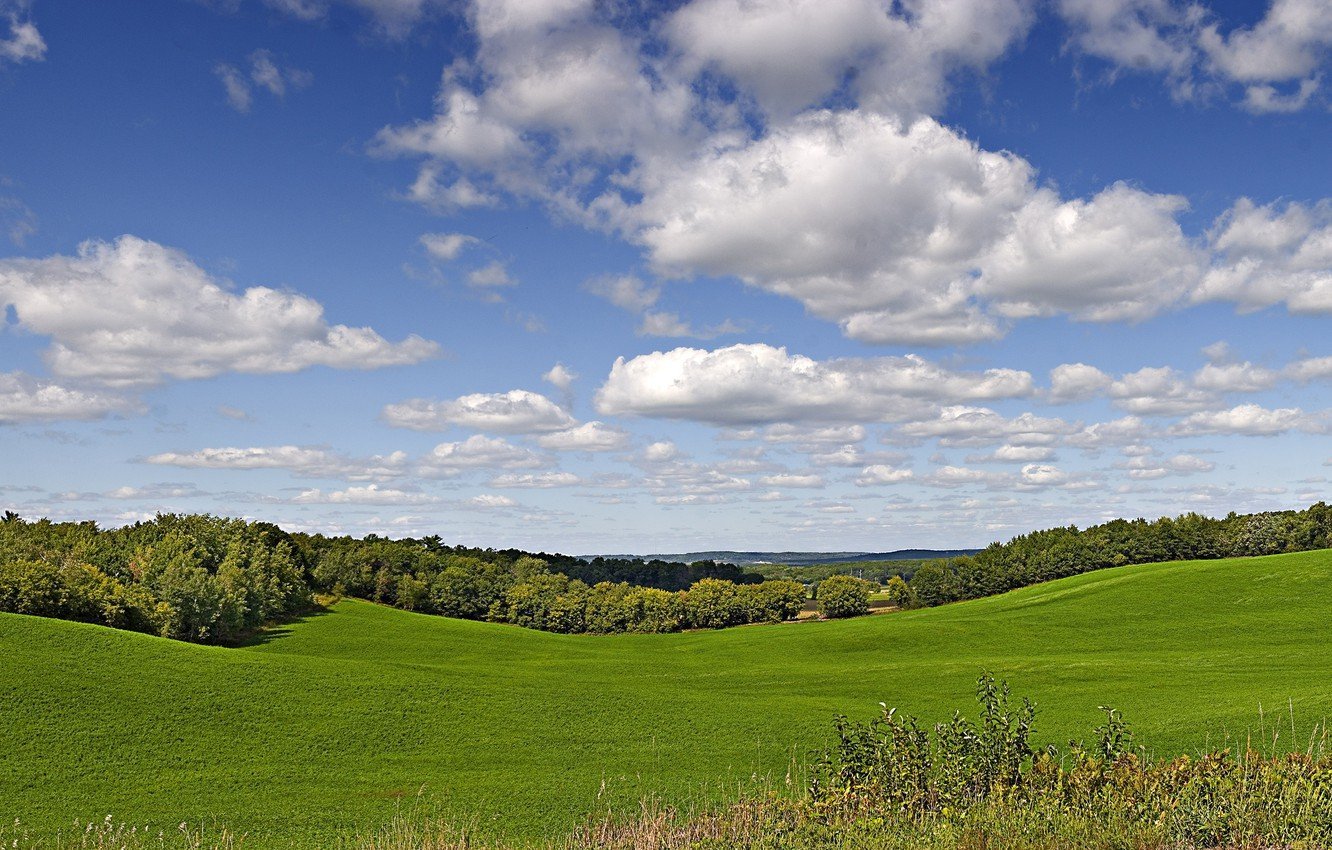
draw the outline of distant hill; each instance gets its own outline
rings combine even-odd
[[[709,560],[735,564],[742,567],[775,564],[795,566],[901,560],[917,560],[956,557],[975,554],[980,549],[956,549],[944,550],[922,549],[904,549],[888,552],[799,552],[789,551],[777,552],[721,550],[693,552],[674,554],[628,555],[605,555],[601,557],[653,560],[682,563],[690,563]],[[588,558],[596,556],[581,556]]]

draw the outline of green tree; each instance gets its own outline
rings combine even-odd
[[[931,607],[955,600],[957,592],[955,578],[949,569],[936,561],[930,561],[921,565],[910,580],[910,588],[914,593],[920,605]]]
[[[824,616],[831,618],[845,618],[866,614],[869,609],[869,597],[873,585],[868,581],[848,575],[834,575],[823,580],[818,584],[817,595]]]
[[[915,593],[903,578],[899,575],[894,575],[889,580],[885,588],[887,600],[894,606],[900,609],[909,609],[914,608],[918,605]]]
[[[744,622],[743,614],[736,585],[731,582],[706,577],[694,583],[687,592],[687,607],[691,625],[697,628],[722,628]]]

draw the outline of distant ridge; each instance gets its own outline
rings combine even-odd
[[[886,552],[805,552],[789,551],[777,552],[721,550],[668,554],[633,555],[623,554],[599,556],[606,558],[642,559],[684,563],[710,560],[735,564],[742,567],[770,564],[781,564],[793,566],[806,566],[820,564],[849,563],[901,560],[914,560],[956,557],[975,554],[980,549],[954,549],[944,550],[922,549],[903,549]],[[579,556],[588,560],[598,556]]]

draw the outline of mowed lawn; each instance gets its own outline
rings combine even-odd
[[[592,810],[633,808],[645,794],[689,804],[733,792],[757,775],[782,785],[793,759],[803,761],[827,740],[835,712],[869,718],[882,701],[933,722],[959,709],[974,714],[973,683],[987,669],[1038,703],[1037,736],[1043,744],[1088,736],[1103,704],[1117,706],[1156,755],[1173,755],[1280,731],[1279,746],[1303,737],[1332,710],[1332,551],[1259,558],[1124,567],[933,610],[887,614],[841,622],[794,624],[661,636],[566,636],[411,614],[349,600],[241,649],[201,647],[96,627],[0,614],[0,817],[19,818],[38,834],[105,816],[170,828],[182,821],[221,823],[248,834],[247,847],[324,846],[340,831],[372,829],[398,808],[449,814],[483,832],[533,838],[565,832]]]

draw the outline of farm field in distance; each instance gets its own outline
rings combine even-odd
[[[376,828],[402,806],[449,815],[483,833],[535,839],[564,833],[593,810],[632,809],[647,794],[684,804],[718,798],[760,776],[781,785],[790,767],[827,742],[834,713],[868,718],[882,701],[932,722],[973,708],[976,675],[987,670],[1039,704],[1036,742],[1062,745],[1099,722],[1098,704],[1118,707],[1150,750],[1164,757],[1280,732],[1279,745],[1302,739],[1332,711],[1332,622],[1326,615],[1326,589],[1332,578],[1332,550],[1276,556],[1121,567],[940,608],[849,620],[666,635],[568,636],[408,613],[347,600],[239,649],[206,647],[60,621],[0,614],[0,748],[7,756],[0,783],[1,814],[45,835],[108,814],[132,823],[217,822],[247,835],[246,847],[324,846],[338,833]]]

